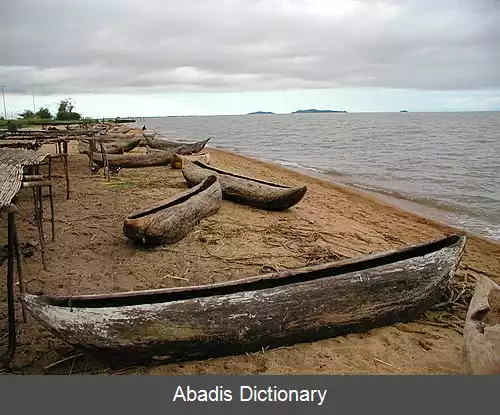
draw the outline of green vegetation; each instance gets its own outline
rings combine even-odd
[[[42,119],[47,119],[49,120],[53,118],[52,115],[47,107],[41,107],[37,113],[35,115],[37,118]]]
[[[25,110],[23,113],[19,114],[19,118],[20,117],[24,119],[30,119],[35,117],[35,113],[33,111],[29,110]]]
[[[76,112],[73,112],[74,107],[74,103],[70,98],[66,98],[68,99],[65,99],[60,102],[56,117],[57,120],[80,120],[82,115]]]

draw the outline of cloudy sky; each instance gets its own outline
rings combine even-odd
[[[8,113],[33,107],[32,93],[36,106],[49,105],[52,110],[60,98],[71,97],[76,101],[76,109],[87,116],[138,116],[211,114],[238,114],[259,110],[283,113],[302,108],[343,109],[349,111],[398,111],[403,108],[416,111],[500,110],[500,0],[341,0],[42,0],[2,0],[0,6],[0,83],[4,86]]]

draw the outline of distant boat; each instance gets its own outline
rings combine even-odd
[[[347,113],[347,111],[339,110],[324,110],[312,109],[309,109],[305,110],[300,110],[292,112],[292,114],[301,113]]]
[[[258,111],[257,112],[253,112],[246,114],[249,115],[272,115],[276,114],[272,112]]]
[[[402,109],[404,110],[399,111],[402,112],[407,112],[409,111]]]

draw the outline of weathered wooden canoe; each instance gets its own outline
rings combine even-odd
[[[223,198],[235,202],[263,209],[274,210],[285,210],[297,204],[304,196],[307,190],[307,186],[291,187],[269,182],[232,173],[204,164],[199,161],[192,161],[184,159],[182,165],[183,175],[189,187],[196,185],[202,181],[209,175],[216,174],[220,182],[223,194]]]
[[[142,138],[136,138],[134,139],[129,139],[117,141],[103,143],[104,148],[107,154],[121,154],[132,151],[134,149],[140,144]],[[82,139],[84,140],[80,140],[78,148],[80,153],[85,154],[90,154],[89,145],[89,140]],[[96,145],[98,150],[100,150],[100,145],[96,140]]]
[[[194,187],[173,197],[131,214],[124,220],[123,231],[128,238],[150,246],[164,244],[174,244],[186,236],[204,218],[217,212],[222,202],[222,194],[219,182],[216,176],[209,176],[205,181]]]
[[[148,146],[154,149],[166,150],[170,150],[176,148],[179,150],[175,151],[179,154],[186,155],[199,152],[203,149],[210,139],[210,138],[199,142],[193,143],[186,143],[169,141],[162,139],[154,139],[145,135],[144,136]]]
[[[500,375],[500,286],[485,276],[478,277],[472,299],[470,303],[463,330],[464,336],[464,342],[462,348],[462,371],[468,375]]]
[[[366,257],[324,264],[209,285],[97,295],[53,297],[24,294],[20,298],[31,314],[49,330],[69,343],[100,358],[125,362],[196,359],[248,352],[336,336],[366,330],[400,321],[410,321],[438,301],[460,262],[466,240],[465,236],[456,235],[397,251],[392,251]]]
[[[162,151],[164,152],[159,152],[143,154],[130,154],[118,155],[110,154],[106,156],[107,158],[109,167],[114,168],[135,168],[159,166],[170,165],[170,160],[174,152],[170,151]],[[92,155],[92,160],[97,166],[104,167],[103,158],[101,152],[94,152]]]

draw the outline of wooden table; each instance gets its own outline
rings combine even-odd
[[[19,245],[19,240],[16,228],[15,215],[17,208],[12,202],[13,199],[22,187],[23,179],[23,171],[25,166],[37,166],[50,154],[35,151],[15,148],[0,148],[0,212],[8,214],[8,264],[7,275],[8,307],[8,348],[6,352],[0,359],[4,366],[8,366],[14,354],[16,345],[16,329],[14,295],[14,255],[16,257],[20,291],[24,293],[24,285],[22,277],[22,256]],[[25,317],[24,312],[23,308],[23,317]]]
[[[0,148],[23,148],[33,150],[37,150],[41,145],[35,140],[25,140],[5,139],[1,139],[0,142]]]

